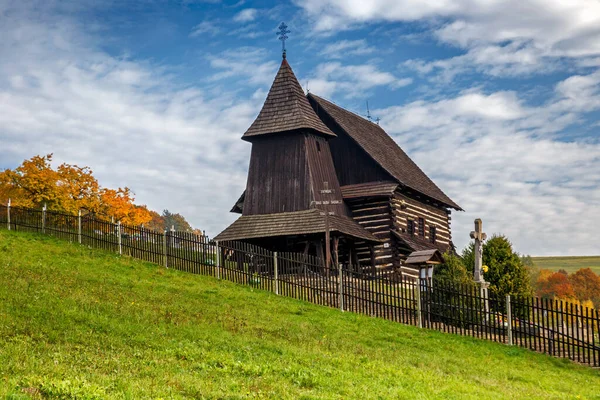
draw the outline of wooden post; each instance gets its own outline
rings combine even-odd
[[[339,256],[338,252],[339,242],[339,237],[333,237],[334,255],[335,265],[338,270],[338,289],[339,303],[340,311],[344,312],[343,291],[343,273],[342,268],[339,263]]]
[[[325,236],[326,258],[326,274],[328,278],[330,274],[331,262],[331,247],[330,240],[329,219],[329,215],[328,211],[325,211]]]
[[[373,245],[370,245],[369,247],[371,259],[371,268],[372,276],[375,277],[376,275],[376,265],[375,254],[375,250]]]
[[[11,199],[9,198],[7,206],[7,227],[10,232],[11,229],[10,213],[11,203]]]
[[[422,315],[421,294],[421,285],[420,276],[417,280],[417,284],[414,290],[415,294],[414,295],[416,299],[417,317],[417,326],[420,328],[424,327],[423,326],[422,319]]]
[[[46,217],[46,213],[47,207],[45,202],[44,205],[42,209],[42,233],[45,234]]]
[[[78,210],[78,243],[81,244],[82,242],[82,227],[81,214],[81,210]]]
[[[512,320],[511,299],[511,295],[506,295],[506,303],[507,325],[507,329],[508,345],[512,346],[513,344],[513,339]]]
[[[273,254],[274,268],[274,291],[276,295],[279,295],[278,274],[278,253],[276,250]]]
[[[118,245],[118,249],[119,255],[122,255],[122,244],[121,227],[121,223],[122,222],[118,221],[117,226]]]
[[[217,279],[221,279],[220,273],[221,263],[221,249],[219,245],[219,241],[216,241],[216,275]]]
[[[163,263],[165,268],[168,268],[168,263],[167,254],[168,256],[167,249],[167,231],[165,228],[163,236]]]

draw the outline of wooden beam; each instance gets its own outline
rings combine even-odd
[[[371,257],[370,261],[371,265],[371,271],[374,278],[376,275],[376,267],[375,260],[376,262],[375,254],[375,250],[373,245],[370,245],[369,247],[370,253],[370,257]]]
[[[338,236],[334,236],[333,239],[333,252],[334,250],[333,256],[333,258],[335,265],[336,270],[339,266],[339,257],[338,253],[339,245],[339,238]]]
[[[328,277],[329,277],[331,262],[331,246],[330,239],[329,220],[328,213],[329,212],[325,211],[325,237],[326,259],[326,272]]]

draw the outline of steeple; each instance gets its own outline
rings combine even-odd
[[[250,127],[244,134],[242,139],[250,141],[257,136],[272,134],[302,129],[307,129],[327,137],[335,137],[336,135],[321,121],[312,108],[290,66],[286,58],[283,58],[280,68],[271,87],[263,107],[258,116]]]

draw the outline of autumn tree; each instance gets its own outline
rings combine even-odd
[[[600,276],[596,275],[589,267],[584,269],[580,269],[569,277],[569,281],[578,300],[583,301],[589,300],[593,302],[596,307],[600,309]]]
[[[151,210],[149,210],[150,216],[151,218],[149,222],[145,224],[145,227],[151,230],[161,232],[165,230],[165,223],[164,219],[161,214],[155,211]]]
[[[8,169],[0,173],[0,199],[4,204],[10,197],[14,206],[33,208],[41,208],[44,204],[51,210],[75,214],[80,210],[88,214],[108,220],[113,219],[124,223],[136,225],[150,221],[151,217],[145,206],[138,206],[134,204],[133,194],[129,188],[121,188],[115,189],[101,188],[92,171],[89,167],[81,167],[64,163],[58,166],[56,170],[52,168],[52,153],[44,156],[34,156],[13,170]]]
[[[537,285],[537,294],[539,297],[551,299],[559,299],[566,300],[575,298],[575,292],[567,274],[560,272],[552,272],[549,273],[540,274],[540,278]]]
[[[18,167],[14,170],[7,169],[0,174],[0,191],[5,197],[4,201],[11,197],[14,206],[38,208],[46,203],[53,210],[59,202],[59,174],[51,168],[52,154],[44,156],[34,156],[30,160],[26,160]]]

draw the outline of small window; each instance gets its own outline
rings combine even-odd
[[[418,220],[418,232],[419,236],[423,237],[424,239],[425,235],[425,219],[421,217],[419,217]]]
[[[436,227],[434,226],[430,226],[429,229],[429,239],[431,243],[436,243]]]
[[[316,145],[317,151],[319,152],[321,151],[320,144],[317,140]]]
[[[415,233],[415,221],[410,219],[407,219],[407,233],[411,235],[414,235]]]

